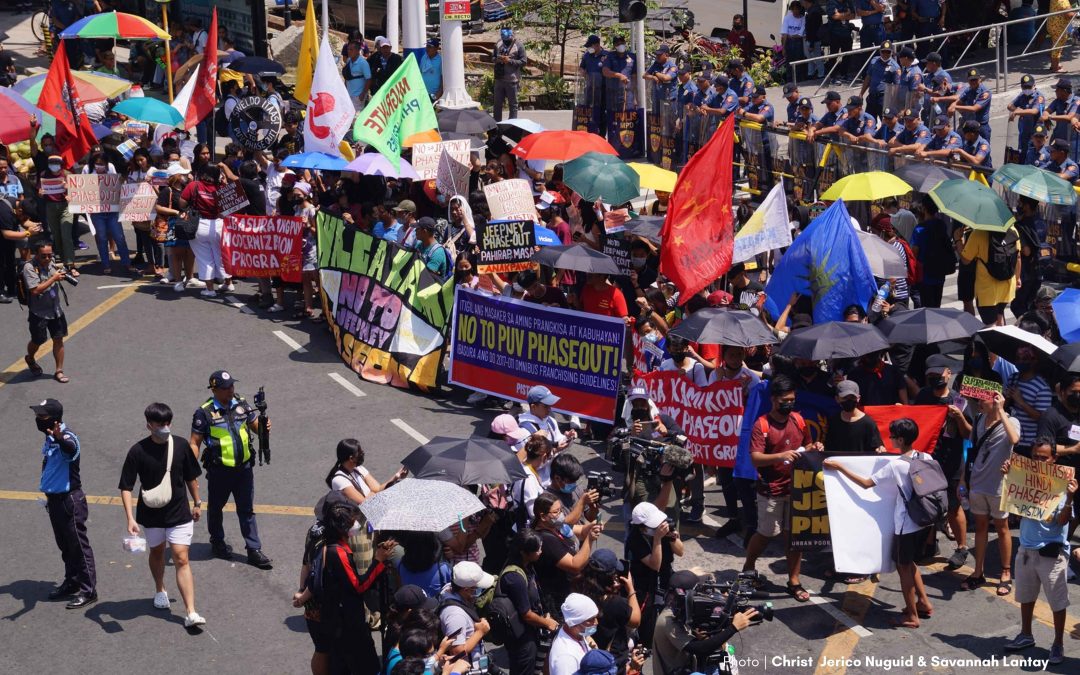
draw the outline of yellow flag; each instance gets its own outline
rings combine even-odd
[[[309,102],[310,92],[314,71],[319,52],[318,25],[315,17],[314,0],[309,0],[307,4],[302,40],[300,48],[294,92],[294,98],[306,106]]]

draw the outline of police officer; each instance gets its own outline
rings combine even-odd
[[[873,135],[873,139],[879,147],[884,148],[888,147],[892,140],[898,136],[904,129],[903,125],[899,122],[897,113],[894,109],[886,107],[882,112],[881,117],[881,122]]]
[[[915,36],[919,38],[935,35],[943,30],[945,18],[945,0],[909,0],[908,6],[916,26]],[[920,50],[924,54],[932,41],[926,41],[920,44]]]
[[[1063,139],[1055,139],[1050,146],[1050,163],[1044,168],[1048,171],[1056,174],[1063,179],[1071,183],[1077,180],[1080,175],[1080,166],[1074,161],[1068,157],[1069,151],[1069,143]]]
[[[871,142],[877,127],[877,121],[873,116],[863,110],[864,100],[858,96],[850,96],[846,107],[847,115],[841,126],[841,138],[850,143],[858,143],[864,141]]]
[[[945,111],[949,104],[955,101],[955,85],[950,73],[942,67],[942,56],[937,52],[929,52],[923,61],[923,81],[921,89],[924,95],[924,118],[930,120]]]
[[[901,67],[901,71],[899,83],[899,94],[905,107],[910,108],[919,113],[923,102],[921,93],[924,80],[923,73],[915,57],[915,51],[909,47],[905,47],[900,50],[898,61]]]
[[[643,75],[643,79],[654,83],[654,110],[660,106],[656,105],[662,101],[671,101],[675,99],[675,84],[678,73],[678,68],[676,62],[670,55],[670,48],[667,44],[659,46],[655,54],[655,59]]]
[[[202,461],[205,467],[208,490],[207,523],[213,555],[226,560],[231,559],[232,549],[225,540],[222,518],[222,509],[232,494],[247,552],[247,561],[260,569],[271,569],[271,560],[262,552],[254,510],[254,488],[252,436],[260,431],[257,411],[235,393],[235,380],[228,371],[218,370],[209,377],[209,388],[213,395],[196,410],[193,416],[190,446],[198,459],[199,447],[206,443]]]
[[[747,120],[759,123],[765,126],[772,126],[774,122],[775,112],[773,105],[767,101],[767,92],[765,87],[760,85],[755,88],[750,105],[746,106],[740,115]],[[763,142],[767,147],[768,143],[768,134],[763,134]]]
[[[787,102],[786,113],[786,124],[791,124],[798,112],[798,104],[801,97],[797,84],[790,82],[784,85],[783,90],[784,97]]]
[[[910,109],[904,109],[899,116],[904,127],[889,143],[889,154],[916,154],[931,141],[931,132],[922,122],[917,113]]]
[[[841,104],[841,98],[838,92],[829,90],[823,102],[826,107],[826,111],[808,132],[808,140],[812,140],[819,135],[824,137],[828,140],[832,138],[829,134],[838,133],[841,129],[841,125],[846,117],[846,111]]]
[[[1052,130],[1052,139],[1061,139],[1068,140],[1077,134],[1071,133],[1077,120],[1077,112],[1080,107],[1080,99],[1073,95],[1073,87],[1071,81],[1062,77],[1055,85],[1055,98],[1046,105],[1042,118],[1045,125]]]
[[[606,83],[607,101],[606,107],[609,113],[622,112],[636,108],[634,95],[635,87],[631,86],[630,79],[636,71],[636,55],[628,50],[625,37],[619,36],[614,39],[614,51],[607,54],[602,71]]]
[[[813,113],[812,103],[808,97],[799,98],[797,111],[790,125],[793,130],[805,131],[818,123],[818,118]]]
[[[586,104],[592,106],[593,114],[593,122],[598,130],[606,129],[606,125],[603,69],[607,54],[602,45],[600,37],[596,35],[590,35],[585,44],[585,53],[582,57],[579,67],[579,74],[584,82],[584,97]]]
[[[1023,163],[1045,169],[1051,163],[1050,154],[1050,149],[1047,143],[1047,128],[1040,123],[1035,125],[1033,129],[1029,146],[1024,150]]]
[[[991,137],[991,131],[989,123],[990,113],[991,91],[981,83],[981,77],[976,69],[970,69],[967,74],[968,84],[959,92],[957,101],[949,107],[948,113],[960,112],[963,121],[974,120],[980,124],[980,135],[988,141]]]
[[[82,449],[78,438],[63,421],[63,407],[59,401],[49,398],[29,407],[35,412],[37,429],[44,434],[42,470],[39,488],[46,496],[46,505],[56,544],[60,550],[65,569],[64,581],[47,596],[51,600],[70,599],[66,606],[70,610],[85,607],[97,601],[95,558],[89,542],[86,524],[88,513],[87,500],[81,488],[80,462]]]
[[[737,92],[740,106],[745,106],[749,105],[756,89],[755,83],[746,71],[743,60],[737,58],[730,61],[727,68],[731,88]]]
[[[980,136],[980,124],[973,120],[968,120],[962,125],[963,139],[961,146],[956,152],[961,160],[973,165],[992,168],[992,163],[990,155],[991,151],[990,142]]]
[[[853,0],[827,0],[825,12],[829,22],[825,28],[831,55],[837,55],[837,64],[833,67],[834,81],[839,82],[851,75],[853,61],[851,57],[843,55],[852,50],[853,40],[853,25],[849,22],[857,16]]]
[[[856,0],[856,15],[861,18],[860,39],[860,47],[864,48],[880,44],[885,40],[884,15],[887,5],[886,0]]]
[[[1030,75],[1023,75],[1020,81],[1021,91],[1007,107],[1010,112],[1009,121],[1017,121],[1017,125],[1019,134],[1018,145],[1021,155],[1025,154],[1031,138],[1032,130],[1044,113],[1046,98],[1036,89],[1034,78]]]
[[[893,47],[892,42],[887,40],[882,43],[878,53],[870,61],[867,67],[868,76],[864,78],[859,96],[866,96],[866,111],[873,115],[879,115],[883,107],[896,105],[896,101],[884,101],[887,85],[898,85],[901,71],[900,66],[893,58]],[[872,2],[874,0],[860,0]]]
[[[961,147],[963,139],[956,132],[952,130],[949,118],[943,115],[936,118],[932,127],[933,135],[928,143],[916,151],[916,155],[923,157],[935,157],[946,159]]]
[[[711,93],[705,100],[700,107],[702,113],[720,116],[721,121],[726,119],[729,115],[736,112],[739,108],[739,97],[728,77],[722,75],[718,75],[714,78]]]

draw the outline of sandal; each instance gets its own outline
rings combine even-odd
[[[974,590],[986,583],[986,580],[984,575],[977,576],[971,575],[962,582],[960,588],[961,590],[966,591]]]
[[[59,370],[54,373],[54,378],[57,382],[62,383],[68,383],[71,379],[60,370]]]
[[[996,595],[1000,597],[1008,596],[1012,591],[1012,587],[1013,581],[1011,577],[1011,568],[1006,568],[1002,570],[1002,576],[1008,574],[1010,578],[1007,580],[999,578],[996,591]]]
[[[26,355],[24,359],[32,375],[36,377],[43,375],[43,370],[41,366],[36,362],[32,356]]]
[[[788,594],[801,603],[809,601],[810,595],[808,591],[800,584],[792,584],[789,580],[786,585]]]

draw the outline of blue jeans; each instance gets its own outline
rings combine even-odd
[[[121,225],[116,212],[91,214],[91,219],[95,229],[95,236],[99,258],[104,268],[111,268],[108,245],[108,240],[111,235],[116,247],[117,253],[120,258],[121,265],[125,268],[131,266],[130,255]]]

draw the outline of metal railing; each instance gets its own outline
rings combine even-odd
[[[1070,13],[1078,14],[1080,10],[1071,8],[1028,18],[1014,19],[981,26],[900,41],[893,41],[894,56],[903,47],[928,43],[935,49],[939,49],[948,40],[967,37],[967,43],[953,64],[953,68],[979,68],[993,64],[995,92],[1008,89],[1009,59],[1042,54],[1062,48],[1069,32],[1065,29],[1050,48],[1029,51],[1045,28],[1049,18]],[[808,65],[833,61],[831,66],[822,81],[813,92],[815,96],[824,88],[843,59],[860,56],[866,56],[853,81],[862,77],[872,59],[879,51],[878,45],[794,61],[787,64],[793,76],[801,70],[806,73]],[[1039,22],[1034,35],[1018,54],[1008,54],[1008,27],[1032,23]],[[984,32],[989,43],[991,37],[997,37],[993,58],[966,63],[962,61]],[[853,85],[841,91],[857,90],[859,86]]]

